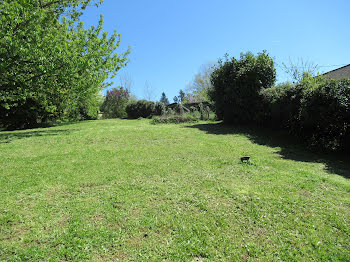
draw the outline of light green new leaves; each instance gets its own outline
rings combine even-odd
[[[89,5],[102,3],[102,1],[65,0],[57,1],[52,0],[28,1],[17,1],[4,1],[0,2],[0,89],[0,122],[11,122],[11,117],[16,118],[16,111],[20,110],[23,114],[29,102],[38,114],[32,122],[62,115],[66,111],[77,107],[96,94],[106,86],[105,80],[114,76],[120,68],[126,65],[128,50],[123,53],[115,53],[120,43],[120,34],[115,33],[110,36],[103,32],[103,16],[96,27],[84,28],[83,22],[79,20],[83,10]],[[28,117],[30,118],[31,112],[27,111]]]

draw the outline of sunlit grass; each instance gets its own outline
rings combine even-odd
[[[302,261],[309,260],[350,261],[350,199],[349,164],[340,161],[320,159],[315,155],[294,147],[270,143],[271,138],[211,123],[151,125],[148,120],[100,120],[48,128],[0,133],[0,260],[17,261],[25,260],[36,261],[42,260],[143,261],[221,261],[253,260],[258,261]],[[252,160],[251,164],[242,164],[239,157],[250,154]]]

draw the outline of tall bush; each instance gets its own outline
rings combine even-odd
[[[157,116],[163,115],[165,114],[166,108],[165,104],[162,102],[156,102],[155,105],[155,110],[154,115],[159,115]]]
[[[259,92],[262,89],[270,87],[274,84],[276,77],[276,73],[273,60],[269,56],[265,50],[256,56],[249,52],[241,55],[238,60],[233,57],[230,59],[226,55],[226,62],[218,61],[219,66],[215,69],[211,75],[211,80],[213,88],[209,90],[209,95],[215,106],[217,117],[229,123],[248,123],[260,121],[261,103]]]
[[[260,93],[264,106],[263,110],[264,114],[265,124],[271,127],[283,128],[287,129],[290,133],[299,138],[312,148],[331,150],[349,150],[350,144],[350,80],[329,80],[318,77],[317,78],[307,77],[302,80],[298,85],[284,84],[263,90]]]
[[[121,118],[126,117],[126,107],[129,100],[130,95],[128,90],[121,87],[119,88],[114,88],[110,90],[108,90],[104,101],[102,105],[101,106],[101,111],[103,112],[103,116],[106,118]]]
[[[138,100],[138,101],[128,104],[126,108],[127,115],[129,118],[133,118],[135,119],[141,117],[146,118],[151,116],[155,111],[155,106],[154,102],[145,100]]]
[[[286,128],[290,130],[295,130],[296,119],[298,115],[302,93],[302,88],[291,83],[287,82],[286,83],[282,83],[270,88],[262,89],[260,93],[261,98],[263,107],[261,113],[263,124],[274,128]]]
[[[297,121],[299,129],[298,128],[299,135],[305,138],[310,146],[333,150],[344,149],[343,141],[345,141],[349,133],[350,123],[350,79],[344,80],[328,80],[320,78],[306,78],[301,83],[303,92]]]

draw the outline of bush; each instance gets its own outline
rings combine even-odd
[[[136,119],[140,117],[147,118],[151,116],[155,113],[155,106],[154,102],[150,101],[143,100],[139,100],[135,102],[133,102],[131,103],[126,106],[126,111],[129,118],[133,118]]]
[[[167,111],[162,115],[159,117],[158,116],[153,118],[152,123],[174,123],[195,122],[201,120],[214,120],[216,119],[216,115],[211,111],[209,106],[204,106],[203,104],[199,104],[200,111],[198,111],[196,107],[192,107],[189,109],[180,104],[176,104],[178,105],[174,106],[174,111],[173,109],[169,107]]]
[[[309,78],[303,80],[301,84],[303,92],[297,121],[298,131],[297,135],[301,136],[308,141],[309,146],[332,150],[345,149],[343,144],[347,139],[350,127],[350,79],[346,80],[327,80],[320,78]]]
[[[129,94],[128,90],[121,87],[122,88],[114,88],[110,90],[107,91],[107,94],[103,103],[101,106],[101,110],[103,113],[104,118],[121,118],[126,117],[126,107],[129,100]]]
[[[263,107],[259,115],[261,116],[262,123],[266,126],[277,128],[286,128],[290,130],[294,130],[295,128],[296,119],[300,106],[300,102],[302,94],[302,88],[291,83],[286,82],[270,88],[262,89],[260,92]]]
[[[197,122],[198,120],[198,119],[190,115],[164,115],[162,116],[157,116],[153,118],[151,122],[152,124],[169,123],[174,123],[176,124],[188,122]]]
[[[68,121],[73,121],[90,120],[94,120],[98,119],[98,115],[101,107],[104,101],[105,101],[105,97],[100,93],[96,93],[88,97],[84,100],[77,103],[77,107],[74,107],[66,109],[64,116],[59,120]]]
[[[15,107],[10,110],[0,105],[0,122],[2,126],[9,130],[18,129],[23,129],[37,127],[39,123],[46,122],[50,117],[55,115],[52,112],[50,115],[49,111],[34,99],[26,99],[26,101]]]
[[[156,102],[155,106],[155,110],[154,114],[160,116],[160,115],[164,115],[166,110],[165,104],[162,102]]]
[[[168,108],[165,113],[165,115],[169,115],[167,116],[171,115],[174,115],[175,113],[175,112],[172,108]]]
[[[265,89],[260,92],[264,107],[263,111],[264,115],[265,124],[269,126],[288,129],[290,133],[304,141],[310,147],[325,150],[349,150],[350,142],[350,80],[329,80],[321,78],[313,78],[309,77],[304,79],[296,86],[289,84],[284,84],[271,88]]]
[[[259,114],[261,111],[261,98],[259,94],[260,90],[271,87],[275,83],[276,74],[273,61],[265,51],[255,56],[249,52],[241,55],[239,60],[232,58],[229,60],[227,56],[225,62],[219,61],[219,66],[215,69],[211,75],[211,80],[213,88],[209,90],[209,95],[214,104],[217,117],[228,123],[246,123],[259,122],[261,118]]]

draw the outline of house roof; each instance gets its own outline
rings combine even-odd
[[[330,71],[323,74],[321,74],[327,78],[333,79],[337,79],[350,78],[350,64],[345,66],[344,66]]]

